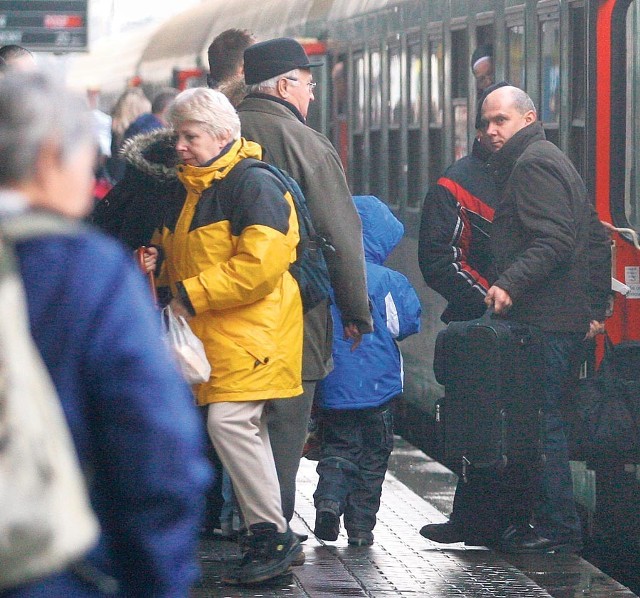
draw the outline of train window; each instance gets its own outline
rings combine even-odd
[[[540,84],[540,105],[539,115],[546,128],[557,128],[560,110],[560,30],[558,18],[540,20],[540,27]]]
[[[468,154],[468,112],[467,105],[469,78],[470,71],[468,60],[469,54],[468,50],[467,29],[451,31],[451,38],[452,49],[451,53],[452,71],[452,98],[454,133],[454,155],[456,160]]]
[[[352,151],[353,151],[350,170],[352,189],[357,193],[364,192],[364,175],[362,167],[365,153],[364,146],[365,90],[365,59],[363,53],[356,53],[353,58],[353,103],[352,108],[354,133],[352,140]]]
[[[389,49],[388,54],[389,84],[389,101],[388,105],[389,111],[389,123],[390,127],[399,127],[401,119],[402,85],[401,58],[401,51],[399,47]]]
[[[345,171],[348,171],[349,163],[348,158],[349,154],[348,131],[348,89],[347,85],[348,79],[348,61],[346,55],[342,54],[336,57],[336,60],[331,70],[331,95],[332,107],[331,132],[333,143],[339,154]]]
[[[468,57],[469,55],[468,50],[467,29],[455,30],[451,32],[451,41],[452,47],[451,58],[452,66],[451,78],[452,98],[458,98],[467,97],[468,93],[468,80],[469,74]]]
[[[517,87],[524,88],[525,81],[524,78],[524,24],[515,24],[507,27],[507,33],[506,37],[507,49],[506,79],[513,85]]]
[[[490,23],[485,25],[478,25],[476,28],[476,46],[487,45],[494,45],[494,25]]]
[[[354,116],[353,120],[354,124],[354,128],[356,132],[362,132],[364,128],[365,100],[365,69],[364,56],[361,54],[354,57],[354,65],[353,92],[354,104],[353,108]]]
[[[409,127],[416,126],[420,126],[421,114],[422,89],[421,84],[422,62],[421,47],[420,42],[408,44],[407,78],[408,82],[408,113],[407,118]]]
[[[441,39],[432,39],[429,43],[429,63],[430,74],[429,78],[430,86],[430,101],[429,120],[431,125],[441,127],[443,122],[443,88],[442,84],[443,80],[443,43]]]
[[[571,84],[570,88],[571,124],[568,151],[569,156],[581,176],[585,177],[586,162],[585,147],[585,121],[586,107],[585,100],[586,78],[586,67],[584,59],[586,44],[585,13],[584,5],[576,3],[570,9],[569,31],[570,39],[569,47],[571,72],[570,76]]]
[[[370,57],[370,83],[369,87],[370,91],[370,124],[371,128],[379,128],[381,124],[382,110],[382,83],[381,60],[381,55],[380,51],[376,50],[371,52]]]
[[[333,66],[331,73],[332,88],[331,88],[334,113],[338,116],[346,116],[347,112],[347,74],[346,70],[347,66],[346,57],[341,55]]]
[[[625,213],[630,224],[636,229],[640,229],[640,153],[638,149],[640,145],[640,42],[638,38],[638,32],[640,28],[640,1],[636,0],[629,5],[626,26],[627,60],[626,71],[627,75],[626,86],[626,123],[627,139],[625,155]]]
[[[495,74],[495,60],[491,60],[490,64],[486,62],[479,65],[475,65],[470,64],[475,84],[474,86],[476,93],[473,100],[477,99],[481,91],[496,81]],[[472,57],[477,49],[488,46],[493,48],[495,44],[494,35],[494,27],[492,23],[477,25],[475,30],[476,36],[475,50],[472,51]],[[473,115],[475,119],[475,109]]]
[[[421,120],[422,85],[422,69],[423,65],[422,54],[422,45],[418,39],[408,40],[407,53],[407,80],[408,98],[407,123],[408,127],[407,140],[408,144],[407,153],[408,160],[407,177],[407,207],[412,208],[419,208],[424,191],[422,179],[425,168],[423,164]]]

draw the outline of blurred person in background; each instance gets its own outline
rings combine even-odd
[[[207,80],[209,87],[218,90],[228,97],[234,108],[244,99],[248,91],[244,79],[244,50],[257,42],[255,37],[248,30],[228,29],[219,34],[211,43],[208,49],[208,59],[210,71]]]
[[[0,593],[1,597],[70,597],[123,596],[186,597],[197,576],[197,535],[210,468],[204,456],[203,430],[188,385],[183,381],[164,344],[159,323],[146,282],[130,256],[112,240],[77,222],[92,206],[93,169],[96,146],[91,116],[84,98],[70,94],[58,82],[40,73],[9,73],[0,80],[0,220],[48,221],[50,231],[15,242],[15,249],[25,289],[31,332],[57,391],[86,479],[89,494],[102,531],[98,545],[77,565],[41,580]]]
[[[493,52],[493,46],[490,44],[482,44],[475,49],[471,58],[471,69],[476,82],[477,97],[480,97],[484,90],[495,83],[495,76]]]
[[[111,131],[112,121],[111,116],[99,109],[99,104],[100,90],[94,86],[87,89],[87,101],[90,109],[93,122],[94,130],[98,143],[98,154],[95,167],[95,174],[96,182],[94,186],[94,199],[99,200],[103,199],[112,186],[111,182],[106,171],[106,161],[111,155],[111,142],[112,138]]]
[[[126,166],[124,160],[119,154],[125,139],[125,133],[128,128],[140,115],[150,112],[151,108],[151,103],[144,93],[142,89],[138,87],[130,87],[123,92],[118,99],[112,111],[112,129],[111,155],[107,162],[107,170],[113,184],[118,182],[123,178]]]
[[[28,49],[18,45],[11,44],[0,47],[0,73],[4,73],[11,70],[25,72],[36,70],[37,64],[33,55]]]
[[[126,130],[124,136],[124,142],[139,134],[149,132],[157,129],[166,128],[168,125],[166,118],[167,111],[171,103],[180,92],[174,88],[165,88],[156,94],[153,98],[151,105],[151,112],[147,112],[142,114],[137,118],[133,122]]]

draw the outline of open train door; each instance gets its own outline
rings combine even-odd
[[[596,31],[596,73],[595,176],[596,206],[600,219],[624,230],[613,233],[613,277],[622,283],[616,292],[613,316],[607,320],[607,329],[614,342],[626,340],[640,340],[640,251],[635,233],[640,228],[640,107],[640,0],[605,0],[598,5]]]

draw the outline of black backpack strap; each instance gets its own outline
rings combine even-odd
[[[253,158],[245,158],[238,162],[226,175],[219,183],[219,192],[223,193],[225,197],[229,196],[233,196],[237,185],[245,172],[250,168],[254,166],[259,166],[263,163],[261,161]]]

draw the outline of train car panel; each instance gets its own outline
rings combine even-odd
[[[151,40],[137,71],[144,83],[169,83],[172,71],[180,76],[206,68],[206,48],[215,35],[230,27],[250,28],[260,39],[289,34],[300,39],[309,52],[323,57],[325,65],[313,73],[319,83],[308,123],[329,135],[340,153],[353,194],[375,194],[388,203],[405,225],[406,236],[388,262],[409,277],[423,301],[423,332],[403,342],[406,376],[404,399],[400,404],[399,429],[415,444],[437,457],[432,426],[436,403],[442,392],[432,372],[434,338],[443,325],[438,318],[446,302],[423,283],[417,261],[417,241],[420,211],[427,190],[454,159],[467,153],[475,135],[476,84],[470,69],[471,54],[481,44],[493,44],[496,80],[505,79],[527,91],[536,104],[548,137],[568,155],[581,173],[602,220],[624,228],[640,228],[640,159],[635,151],[640,142],[640,42],[640,0],[403,0],[270,0],[241,7],[226,0],[211,0],[173,19]],[[631,289],[627,295],[616,295],[614,316],[606,324],[614,341],[640,338],[640,254],[626,233],[614,234],[614,275]],[[202,83],[202,79],[186,77],[184,84]],[[579,497],[592,511],[595,500]]]
[[[603,2],[598,13],[598,100],[597,147],[598,156],[597,181],[597,208],[602,218],[621,228],[637,228],[639,224],[638,213],[639,202],[638,165],[638,110],[637,105],[640,87],[640,61],[638,57],[638,32],[640,25],[640,9],[637,1],[622,0],[615,2]],[[618,234],[614,236],[615,250],[615,276],[630,288],[626,295],[617,295],[613,316],[608,324],[608,329],[616,340],[640,339],[640,255],[628,235]],[[599,90],[611,88],[610,96]]]

